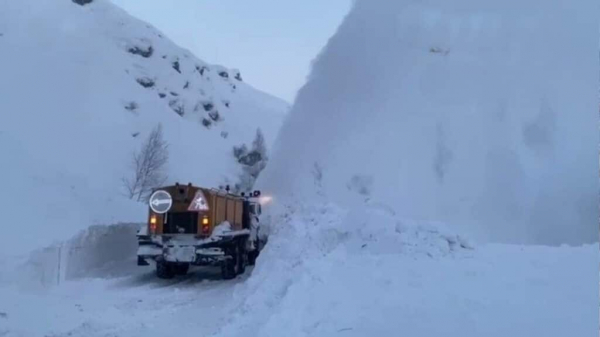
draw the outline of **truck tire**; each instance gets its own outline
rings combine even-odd
[[[236,251],[238,256],[237,261],[238,264],[237,271],[239,275],[244,274],[246,269],[246,266],[248,262],[248,252],[246,248],[247,241],[246,239],[242,239],[238,242]]]
[[[158,278],[163,279],[172,279],[175,275],[173,268],[174,269],[172,265],[164,261],[157,261],[156,266],[156,274]]]
[[[227,255],[231,257],[223,262],[221,266],[222,277],[227,280],[233,279],[238,275],[243,274],[245,271],[247,256],[246,249],[244,248],[246,243],[245,240],[239,240],[235,242],[229,247]]]
[[[175,264],[172,266],[175,275],[185,275],[188,273],[190,266],[190,264],[186,263],[182,263],[180,264]]]
[[[253,266],[255,265],[256,261],[257,258],[259,254],[258,249],[257,249],[250,252],[248,252],[248,265]]]
[[[225,260],[221,266],[221,270],[222,278],[226,280],[234,279],[237,275],[236,274],[236,263],[233,258]]]

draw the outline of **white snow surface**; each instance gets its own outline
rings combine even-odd
[[[222,236],[228,232],[231,232],[232,228],[230,223],[227,221],[225,221],[217,226],[216,225],[211,234],[211,238],[218,238]]]
[[[550,247],[489,244],[474,247],[462,236],[453,234],[439,224],[414,222],[399,218],[381,206],[369,205],[351,211],[324,202],[270,210],[271,220],[278,223],[255,267],[235,281],[221,281],[218,269],[198,269],[184,277],[166,281],[156,279],[152,268],[134,268],[135,238],[129,243],[121,242],[134,227],[128,226],[95,227],[64,245],[73,249],[83,243],[83,251],[74,250],[66,272],[71,280],[62,280],[57,288],[39,287],[31,277],[28,282],[0,283],[0,334],[7,337],[78,336],[206,336],[372,336],[510,336],[592,336],[598,333],[598,245]],[[299,236],[309,238],[301,246],[297,244]],[[51,270],[31,276],[56,275]]]
[[[175,335],[184,337],[207,336],[215,332],[226,320],[233,289],[237,283],[243,282],[244,278],[229,282],[219,281],[219,274],[208,270],[170,281],[161,281],[156,279],[154,274],[147,269],[140,273],[126,278],[110,279],[85,279],[66,283],[60,287],[44,291],[25,291],[14,286],[0,285],[0,337],[80,337],[125,336],[138,337]]]
[[[269,165],[261,179],[261,188],[277,197],[292,194],[303,200],[322,194],[336,203],[350,207],[367,199],[387,203],[406,218],[448,223],[479,241],[549,244],[598,242],[598,18],[600,3],[594,0],[572,2],[563,0],[453,1],[436,0],[416,1],[358,0],[335,35],[317,58],[307,84],[300,91],[290,114],[283,126]]]
[[[272,220],[278,223],[250,278],[236,288],[233,322],[221,330],[218,336],[393,336],[591,336],[598,333],[598,244],[576,247],[554,247],[489,244],[474,247],[463,237],[453,234],[438,224],[417,223],[401,219],[380,207],[369,205],[350,211],[324,203],[277,209]]]
[[[131,154],[139,148],[153,127],[161,123],[170,151],[167,183],[182,182],[214,187],[227,182],[234,183],[241,169],[232,154],[232,146],[251,143],[260,127],[269,145],[273,141],[288,107],[287,103],[255,89],[235,78],[237,71],[220,66],[207,64],[173,43],[153,27],[132,17],[106,0],[96,0],[83,7],[68,0],[42,0],[24,1],[0,0],[0,127],[1,183],[3,190],[0,200],[3,215],[1,255],[19,254],[69,237],[91,225],[145,221],[146,205],[131,202],[123,197],[122,178],[130,174]],[[202,125],[202,119],[211,119],[204,106],[221,117],[208,128]],[[155,84],[150,88],[141,87],[137,79],[151,79]],[[130,53],[130,49],[148,52],[151,46],[153,54],[148,57]]]
[[[600,327],[598,312],[598,109],[598,1],[535,1],[405,1],[359,0],[313,65],[313,71],[280,131],[269,166],[259,179],[259,187],[274,200],[268,209],[269,241],[248,281],[236,288],[234,319],[217,336],[546,336],[593,336]]]
[[[220,281],[218,269],[202,270],[171,281],[156,280],[151,268],[134,267],[138,223],[92,226],[57,246],[37,250],[24,261],[0,255],[0,333],[3,337],[192,336],[394,336],[529,337],[596,336],[599,328],[598,305],[599,244],[554,247],[473,243],[470,238],[520,242],[589,242],[588,204],[586,184],[598,190],[585,165],[589,154],[586,146],[574,146],[594,139],[588,129],[587,96],[587,42],[593,37],[586,29],[597,8],[589,2],[546,1],[462,2],[360,0],[317,61],[309,83],[300,93],[262,184],[274,199],[261,220],[270,231],[269,242],[248,274],[233,281]],[[178,55],[184,70],[185,52],[156,36],[157,32],[100,0],[81,8],[69,2],[0,0],[0,57],[2,72],[0,88],[11,93],[0,101],[0,149],[11,161],[2,167],[3,185],[10,194],[0,198],[10,219],[29,221],[25,231],[7,231],[13,249],[26,245],[36,247],[93,224],[140,219],[135,207],[114,194],[130,153],[140,142],[131,139],[130,132],[147,133],[159,120],[173,143],[187,145],[174,150],[172,163],[189,163],[194,148],[211,145],[210,159],[199,155],[197,165],[171,165],[171,175],[179,180],[192,176],[204,182],[216,182],[237,171],[229,152],[232,145],[251,141],[255,129],[236,124],[247,135],[219,138],[219,129],[236,120],[229,115],[212,130],[197,129],[197,115],[176,116],[156,94],[164,85],[176,87],[170,62],[126,54],[121,47],[140,34],[157,46],[156,56],[165,48]],[[161,81],[151,95],[134,81],[141,68]],[[559,222],[527,222],[540,216],[535,207],[570,220],[572,234]],[[231,115],[237,95],[244,91],[255,100],[267,99],[241,84],[231,97]],[[139,116],[122,110],[122,99],[140,102]],[[571,197],[581,197],[583,212],[575,212]],[[243,122],[256,122],[259,108]],[[77,77],[72,81],[60,81],[67,73]],[[568,130],[578,130],[570,141],[565,136]],[[518,211],[507,221],[506,208]],[[513,208],[509,208],[507,195],[515,196]],[[14,273],[5,265],[20,263]],[[561,215],[548,207],[560,204]],[[28,35],[47,37],[39,40],[24,38]],[[597,43],[597,23],[591,29]],[[489,117],[497,110],[497,124]],[[35,231],[44,237],[27,235]]]

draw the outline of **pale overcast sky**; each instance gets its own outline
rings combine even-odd
[[[188,49],[204,61],[240,69],[244,80],[255,87],[291,102],[297,91],[304,83],[310,67],[310,63],[334,33],[351,6],[351,0],[304,0],[300,1],[282,0],[178,0],[174,1],[162,0],[111,0],[133,15],[152,24],[181,46]]]

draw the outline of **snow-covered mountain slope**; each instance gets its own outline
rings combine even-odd
[[[310,198],[320,193],[350,207],[366,198],[385,203],[408,218],[447,222],[480,240],[537,243],[576,243],[598,241],[598,37],[597,20],[600,6],[597,1],[566,2],[561,0],[545,1],[389,1],[357,1],[355,7],[315,63],[309,81],[299,93],[289,119],[282,129],[262,186],[280,195],[291,194]]]
[[[143,221],[145,205],[130,202],[123,197],[122,178],[131,174],[131,154],[138,150],[152,129],[160,123],[169,146],[168,182],[193,183],[216,187],[226,182],[234,183],[242,170],[232,153],[232,147],[251,143],[260,127],[268,144],[273,141],[288,107],[287,103],[254,89],[243,81],[239,71],[204,63],[188,51],[177,46],[151,26],[132,17],[106,0],[97,0],[82,6],[70,0],[45,0],[23,1],[0,0],[0,148],[3,222],[1,226],[4,240],[0,253],[24,251],[73,234],[78,230],[93,224],[123,221]]]

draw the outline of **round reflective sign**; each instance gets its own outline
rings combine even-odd
[[[163,214],[169,211],[172,205],[172,199],[171,195],[167,192],[162,190],[158,190],[153,193],[150,198],[149,201],[150,208],[156,213]]]

